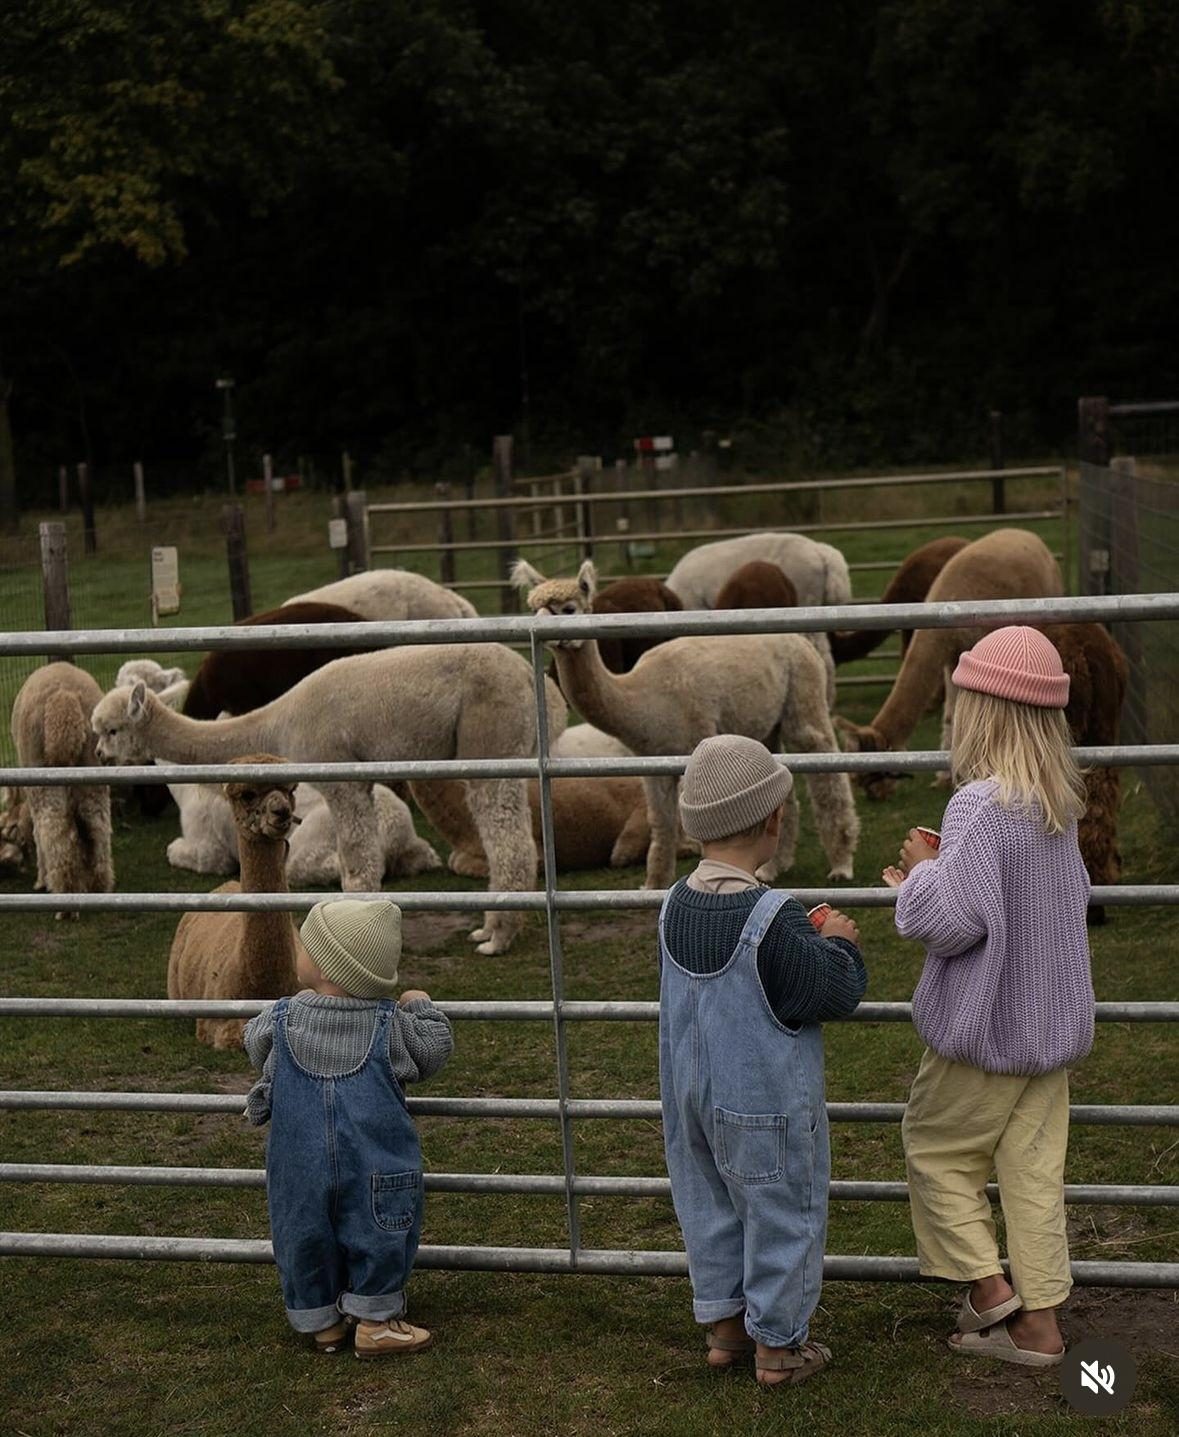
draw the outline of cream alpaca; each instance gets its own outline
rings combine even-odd
[[[536,744],[531,668],[520,656],[500,645],[403,646],[335,661],[314,672],[266,707],[234,718],[200,722],[172,712],[142,686],[110,692],[96,708],[92,720],[102,756],[126,763],[144,754],[181,763],[226,762],[247,751],[283,752],[294,761],[361,761],[533,756]],[[518,891],[530,888],[535,879],[536,857],[523,779],[496,779],[471,785],[469,800],[489,860],[491,888]],[[373,891],[379,887],[382,868],[370,786],[356,783],[319,784],[335,823],[344,890]],[[471,934],[481,953],[503,953],[522,924],[519,914],[487,911],[483,926]],[[553,735],[565,725],[564,705],[549,710]]]
[[[561,640],[554,646],[562,690],[583,716],[640,754],[686,754],[703,738],[726,731],[754,737],[770,746],[806,752],[839,751],[827,708],[825,666],[812,645],[799,635],[680,637],[648,651],[628,674],[611,674],[602,663],[595,640]],[[850,782],[843,774],[811,774],[807,780],[817,828],[834,878],[850,878],[859,829]],[[665,889],[673,879],[676,851],[678,777],[644,777],[651,833],[645,886]],[[531,589],[526,599],[533,613],[588,614],[597,582],[593,562],[584,562],[575,580],[547,580],[523,560],[513,568],[513,583]],[[793,861],[797,835],[797,807],[792,798],[788,804],[778,854],[757,876],[768,882]]]
[[[364,572],[289,598],[284,603],[318,602],[342,605],[366,620],[410,620],[478,617],[475,608],[467,599],[421,575],[400,569],[379,569]]]

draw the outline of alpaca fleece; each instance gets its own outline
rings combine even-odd
[[[957,536],[946,536],[930,541],[912,552],[903,560],[878,601],[885,604],[916,603],[924,601],[934,581],[948,562],[971,542]],[[892,631],[884,629],[859,631],[837,631],[830,635],[831,650],[836,665],[864,657],[875,650]],[[906,652],[912,637],[912,630],[902,630],[901,635],[902,655]]]
[[[683,606],[678,596],[659,580],[641,577],[618,580],[595,595],[591,611],[596,614],[652,612],[678,612]],[[599,647],[603,661],[609,670],[616,673],[629,672],[646,652],[661,642],[656,636],[625,636],[616,638],[606,637],[599,640]]]

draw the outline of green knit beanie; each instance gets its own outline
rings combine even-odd
[[[357,998],[382,998],[396,996],[401,945],[401,910],[392,902],[339,899],[316,903],[302,924],[300,934],[307,951],[325,977]]]

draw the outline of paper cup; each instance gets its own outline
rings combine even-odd
[[[820,931],[832,912],[832,905],[824,902],[807,911],[807,916],[816,931]]]
[[[936,851],[940,849],[940,831],[931,828],[917,825],[916,830],[926,843]]]

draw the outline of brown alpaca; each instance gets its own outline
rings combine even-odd
[[[959,536],[946,536],[931,541],[910,553],[902,562],[880,598],[879,603],[915,603],[924,601],[933,583],[949,560],[969,545],[970,541]],[[874,630],[833,632],[830,636],[832,655],[837,665],[864,657],[875,650],[892,631],[880,629]],[[903,630],[901,634],[902,655],[907,652],[913,631]]]
[[[636,577],[616,581],[595,595],[591,611],[596,614],[655,612],[680,612],[683,607],[679,597],[660,581],[654,578]],[[599,639],[599,650],[606,667],[613,673],[629,672],[644,653],[662,642],[658,637],[622,636]]]
[[[651,836],[641,778],[599,776],[582,778],[557,778],[551,782],[556,860],[559,871],[631,866],[644,862]],[[410,786],[411,795],[424,816],[452,847],[447,866],[458,875],[483,878],[488,874],[487,860],[460,782],[439,780],[414,782]],[[542,838],[538,781],[529,780],[528,791],[534,835],[539,848]]]
[[[714,607],[719,610],[745,608],[792,608],[798,605],[797,589],[791,579],[776,565],[763,560],[754,560],[741,566],[728,579],[719,591]]]
[[[233,650],[209,652],[199,666],[181,710],[188,717],[205,720],[216,719],[222,712],[237,715],[258,709],[289,690],[310,673],[334,660],[366,651],[358,648],[305,648],[299,649]],[[293,603],[239,620],[235,626],[347,623],[364,622],[359,614],[340,605],[315,602]]]
[[[23,792],[36,853],[36,889],[53,893],[112,892],[115,880],[111,852],[110,788],[106,785],[81,785],[76,787],[31,785]],[[35,670],[20,688],[12,709],[11,728],[20,765],[30,767],[99,767],[95,741],[90,724],[90,713],[103,694],[90,674],[70,663],[54,662]]]
[[[14,787],[7,790],[7,807],[0,815],[0,869],[21,869],[28,856],[34,852],[32,821],[27,804],[20,789]]]
[[[169,957],[167,989],[169,999],[275,999],[298,990],[295,966],[299,942],[291,916],[288,912],[201,912],[185,913],[177,926]],[[223,789],[232,809],[238,837],[242,877],[216,888],[217,893],[288,893],[286,874],[287,841],[295,823],[294,785],[276,780],[271,783],[246,781],[227,783]],[[241,1047],[245,1019],[197,1019],[196,1038],[216,1048]],[[232,761],[253,764],[285,762],[270,755],[254,755]]]

